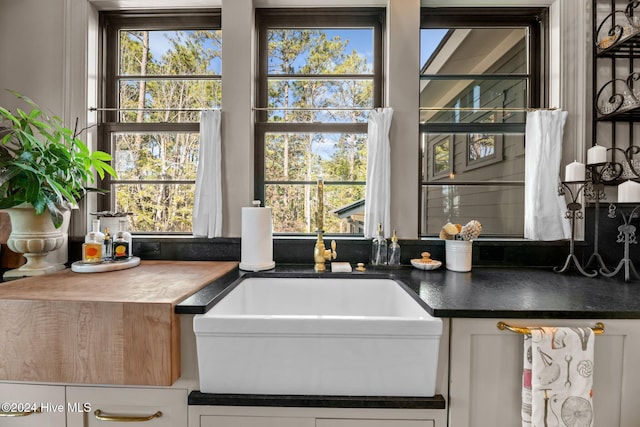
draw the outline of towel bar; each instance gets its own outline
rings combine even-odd
[[[527,327],[521,327],[513,326],[509,325],[501,321],[497,323],[497,328],[501,330],[507,330],[518,333],[523,334],[531,334],[531,328]],[[605,327],[603,323],[597,321],[595,327],[591,328],[595,335],[599,335],[604,334]]]

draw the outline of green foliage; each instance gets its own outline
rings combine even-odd
[[[133,78],[121,80],[119,88],[120,107],[137,110],[119,113],[121,123],[163,123],[164,132],[134,130],[114,135],[117,172],[120,179],[141,182],[115,184],[115,210],[133,212],[132,227],[134,231],[155,232],[191,232],[193,185],[183,183],[195,179],[199,139],[196,132],[166,130],[165,124],[199,122],[199,113],[179,110],[219,107],[221,103],[221,86],[218,79],[201,78],[212,74],[210,64],[221,56],[221,32],[204,30],[192,32],[166,32],[169,48],[159,57],[151,52],[149,31],[123,31],[120,36],[120,55],[119,74]],[[331,134],[295,132],[268,133],[265,140],[265,172],[267,180],[313,182],[321,173],[326,180],[364,181],[366,173],[366,139],[364,135],[351,133]],[[357,52],[348,51],[346,39],[338,37],[330,37],[322,30],[279,29],[268,32],[269,74],[354,74],[371,73],[364,57]],[[268,83],[269,107],[372,107],[372,82],[366,79],[301,79],[273,79]],[[266,204],[274,209],[274,225],[279,232],[312,232],[315,228],[313,213],[316,206],[314,185],[284,184],[265,187]],[[269,122],[307,122],[322,121],[352,123],[366,121],[366,112],[358,110],[325,112],[289,110],[270,114]],[[364,197],[364,186],[359,185],[328,186],[325,196],[325,229],[331,233],[339,230],[338,219],[329,211]],[[334,145],[330,156],[319,152],[319,146]],[[151,77],[168,75],[199,76],[191,79]],[[140,108],[164,110],[139,112]]]
[[[361,108],[373,108],[373,83],[368,78],[335,78],[336,74],[354,75],[371,73],[365,57],[357,51],[347,51],[348,41],[338,36],[328,37],[326,31],[310,29],[278,29],[268,31],[269,74],[314,75],[314,78],[273,78],[268,81],[269,108],[285,107],[322,109],[329,108],[357,108],[353,110],[284,110],[271,113],[269,122],[296,123],[328,122],[333,123],[366,123],[366,112]],[[286,181],[301,181],[314,182],[320,175],[327,181],[366,181],[366,135],[355,133],[303,132],[267,133],[265,137],[265,179],[269,181],[285,181],[280,185],[265,185],[265,204],[273,209],[274,231],[288,233],[312,233],[316,227],[314,215],[317,208],[316,189],[314,184],[288,184]],[[324,203],[325,209],[324,230],[331,233],[340,232],[340,220],[330,211],[364,198],[364,186],[360,184],[325,185]]]
[[[111,157],[108,153],[97,151],[91,152],[72,130],[66,127],[58,116],[49,116],[36,104],[30,99],[16,92],[11,92],[17,97],[27,103],[32,109],[28,113],[18,108],[14,114],[5,108],[0,107],[1,130],[2,138],[0,142],[0,209],[10,208],[26,203],[33,205],[37,214],[42,214],[48,209],[54,224],[58,228],[62,223],[62,207],[75,206],[87,191],[86,184],[94,182],[93,168],[102,179],[107,174],[115,176],[115,172],[109,164]]]
[[[119,132],[115,137],[116,168],[120,179],[141,182],[115,185],[115,210],[132,213],[132,229],[139,232],[190,232],[192,228],[192,211],[194,200],[194,185],[184,183],[195,180],[198,156],[199,138],[197,131],[186,131],[180,124],[177,131],[164,124],[195,123],[199,121],[200,113],[194,110],[219,107],[221,103],[221,80],[214,78],[211,63],[221,56],[221,32],[210,30],[187,31],[164,31],[169,48],[160,56],[154,56],[151,48],[149,31],[124,31],[120,33],[121,75],[159,77],[155,78],[123,80],[119,88],[120,107],[137,110],[120,114],[120,121],[134,125],[131,132]],[[139,123],[163,123],[164,132],[140,131],[134,127]],[[184,79],[176,78],[166,79],[160,76],[188,76]],[[136,111],[139,109],[157,109],[158,111]]]

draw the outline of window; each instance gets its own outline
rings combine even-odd
[[[368,111],[382,105],[382,36],[383,12],[378,9],[314,9],[257,9],[256,14],[258,33],[258,58],[259,76],[256,111],[256,176],[255,195],[273,210],[274,233],[313,233],[316,227],[315,213],[318,205],[316,186],[320,176],[324,181],[324,230],[329,233],[362,233],[364,218],[364,198],[366,175],[366,139]]]
[[[119,177],[101,184],[110,190],[108,196],[99,199],[99,209],[131,213],[130,224],[132,232],[162,234],[191,232],[195,179],[198,160],[200,110],[221,108],[221,36],[219,11],[194,11],[187,13],[104,13],[100,15],[102,32],[104,85],[100,113],[100,149],[113,153],[114,165]]]
[[[543,43],[546,8],[423,8],[421,22],[420,115],[421,170],[420,236],[437,236],[443,224],[450,222],[463,224],[473,219],[482,222],[484,236],[522,237],[524,217],[524,135],[527,108],[541,106],[546,101],[542,82],[544,55]]]

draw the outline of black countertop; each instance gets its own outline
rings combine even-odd
[[[479,318],[618,319],[640,319],[640,281],[626,283],[620,278],[588,278],[575,274],[558,274],[547,268],[500,268],[474,267],[470,273],[459,273],[448,271],[443,267],[433,271],[422,271],[408,266],[394,269],[388,268],[368,268],[366,272],[340,273],[316,273],[310,265],[280,265],[269,271],[252,273],[235,270],[210,284],[177,306],[176,313],[189,314],[204,313],[233,289],[233,285],[243,276],[258,277],[301,277],[334,278],[379,277],[392,278],[402,283],[428,312],[437,317],[460,318]],[[440,394],[431,398],[355,397],[344,398],[333,396],[278,396],[218,394],[208,394],[195,391],[189,395],[189,405],[276,406],[328,407],[440,409],[447,407],[444,399]]]
[[[577,319],[640,319],[640,281],[625,282],[622,277],[610,278],[599,277],[587,278],[576,273],[556,273],[548,268],[502,268],[474,267],[470,273],[459,273],[448,271],[443,267],[432,271],[422,271],[409,266],[397,268],[368,268],[365,272],[341,273],[315,273],[312,265],[277,265],[273,270],[253,273],[236,270],[213,282],[175,307],[178,314],[196,314],[206,312],[231,289],[230,285],[244,275],[278,277],[340,277],[349,278],[366,276],[387,277],[395,279],[414,292],[417,300],[435,317],[462,318],[532,318]]]

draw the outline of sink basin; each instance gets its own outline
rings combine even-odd
[[[442,321],[431,316],[401,284],[391,279],[371,278],[343,279],[339,278],[248,277],[240,280],[232,290],[206,313],[194,317],[201,391],[207,393],[277,394],[387,396],[434,396]]]

